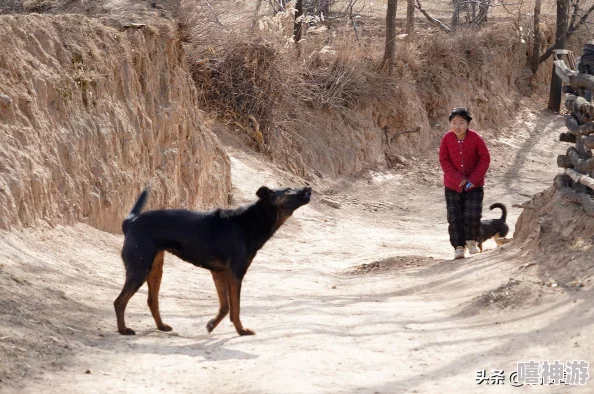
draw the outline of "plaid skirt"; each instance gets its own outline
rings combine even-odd
[[[454,248],[461,246],[465,246],[468,240],[478,241],[480,236],[480,222],[482,214],[482,205],[484,193],[482,186],[470,190],[459,193],[449,188],[445,188],[445,194],[447,209],[447,218],[449,225],[448,229],[450,238],[450,242]]]

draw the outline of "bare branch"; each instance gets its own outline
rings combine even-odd
[[[438,25],[441,29],[449,33],[451,32],[451,29],[447,26],[437,19],[430,16],[422,7],[420,0],[416,0],[417,5],[416,7],[428,20],[434,24]]]
[[[575,25],[570,24],[566,33],[565,36],[568,39],[583,25],[587,23],[586,21],[592,12],[594,12],[594,4],[586,11]],[[540,56],[539,60],[539,64],[547,60],[552,54],[555,48],[556,42],[551,46]],[[574,12],[571,19],[572,23],[576,22],[575,21],[577,12],[577,8],[574,8]]]
[[[356,40],[359,41],[359,34],[357,26],[355,19],[353,15],[353,6],[356,4],[357,0],[353,0],[355,1],[351,1],[350,5],[349,9],[350,7],[349,17],[352,25],[355,32]]]
[[[220,21],[217,14],[212,7],[208,0],[204,0],[204,1],[213,15],[216,23],[221,26],[224,26]]]
[[[573,11],[569,25],[569,29],[570,28],[575,25],[575,20],[578,14],[580,0],[575,0],[575,2],[571,1],[573,2]]]
[[[589,16],[594,10],[594,5],[590,7],[580,19],[576,25],[570,25],[570,26],[568,30],[568,34],[572,34],[584,24]],[[574,20],[573,15],[572,17],[572,23]]]

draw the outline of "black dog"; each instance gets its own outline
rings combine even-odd
[[[257,252],[294,211],[309,202],[311,197],[311,188],[291,189],[270,189],[262,186],[256,193],[259,199],[255,203],[235,209],[217,209],[206,213],[179,209],[150,211],[140,214],[148,196],[148,188],[141,193],[131,211],[121,225],[125,238],[121,255],[126,269],[126,278],[123,290],[114,302],[119,334],[134,335],[134,331],[126,326],[124,316],[127,303],[146,280],[148,287],[148,305],[159,330],[168,331],[173,329],[162,322],[159,311],[158,296],[163,270],[164,252],[167,251],[188,262],[211,271],[215,284],[220,304],[218,315],[207,324],[208,333],[212,331],[229,312],[231,320],[240,335],[254,335],[253,331],[243,327],[240,318],[240,296],[242,280]]]
[[[509,228],[505,222],[507,213],[506,208],[502,203],[496,203],[491,205],[489,209],[492,210],[495,208],[500,208],[502,211],[502,215],[500,219],[481,220],[480,233],[479,248],[482,253],[483,249],[482,243],[489,239],[493,238],[499,247],[507,241],[502,239],[508,234]]]

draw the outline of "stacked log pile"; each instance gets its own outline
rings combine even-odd
[[[574,144],[567,149],[566,155],[559,155],[557,159],[558,166],[564,169],[564,173],[558,174],[555,178],[554,186],[562,193],[563,198],[581,204],[589,215],[594,216],[594,202],[592,198],[594,194],[594,158],[591,150],[594,146],[594,105],[584,98],[588,90],[594,91],[594,75],[579,73],[569,68],[562,59],[554,62],[556,74],[566,83],[563,90],[566,94],[565,107],[571,114],[567,117],[566,124],[568,131],[560,134],[560,141]]]

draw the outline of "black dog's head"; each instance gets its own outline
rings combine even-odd
[[[310,202],[312,190],[311,187],[306,187],[298,189],[284,188],[274,189],[270,189],[265,186],[263,186],[258,189],[257,194],[261,203],[274,208],[285,218],[291,215],[298,208]]]

